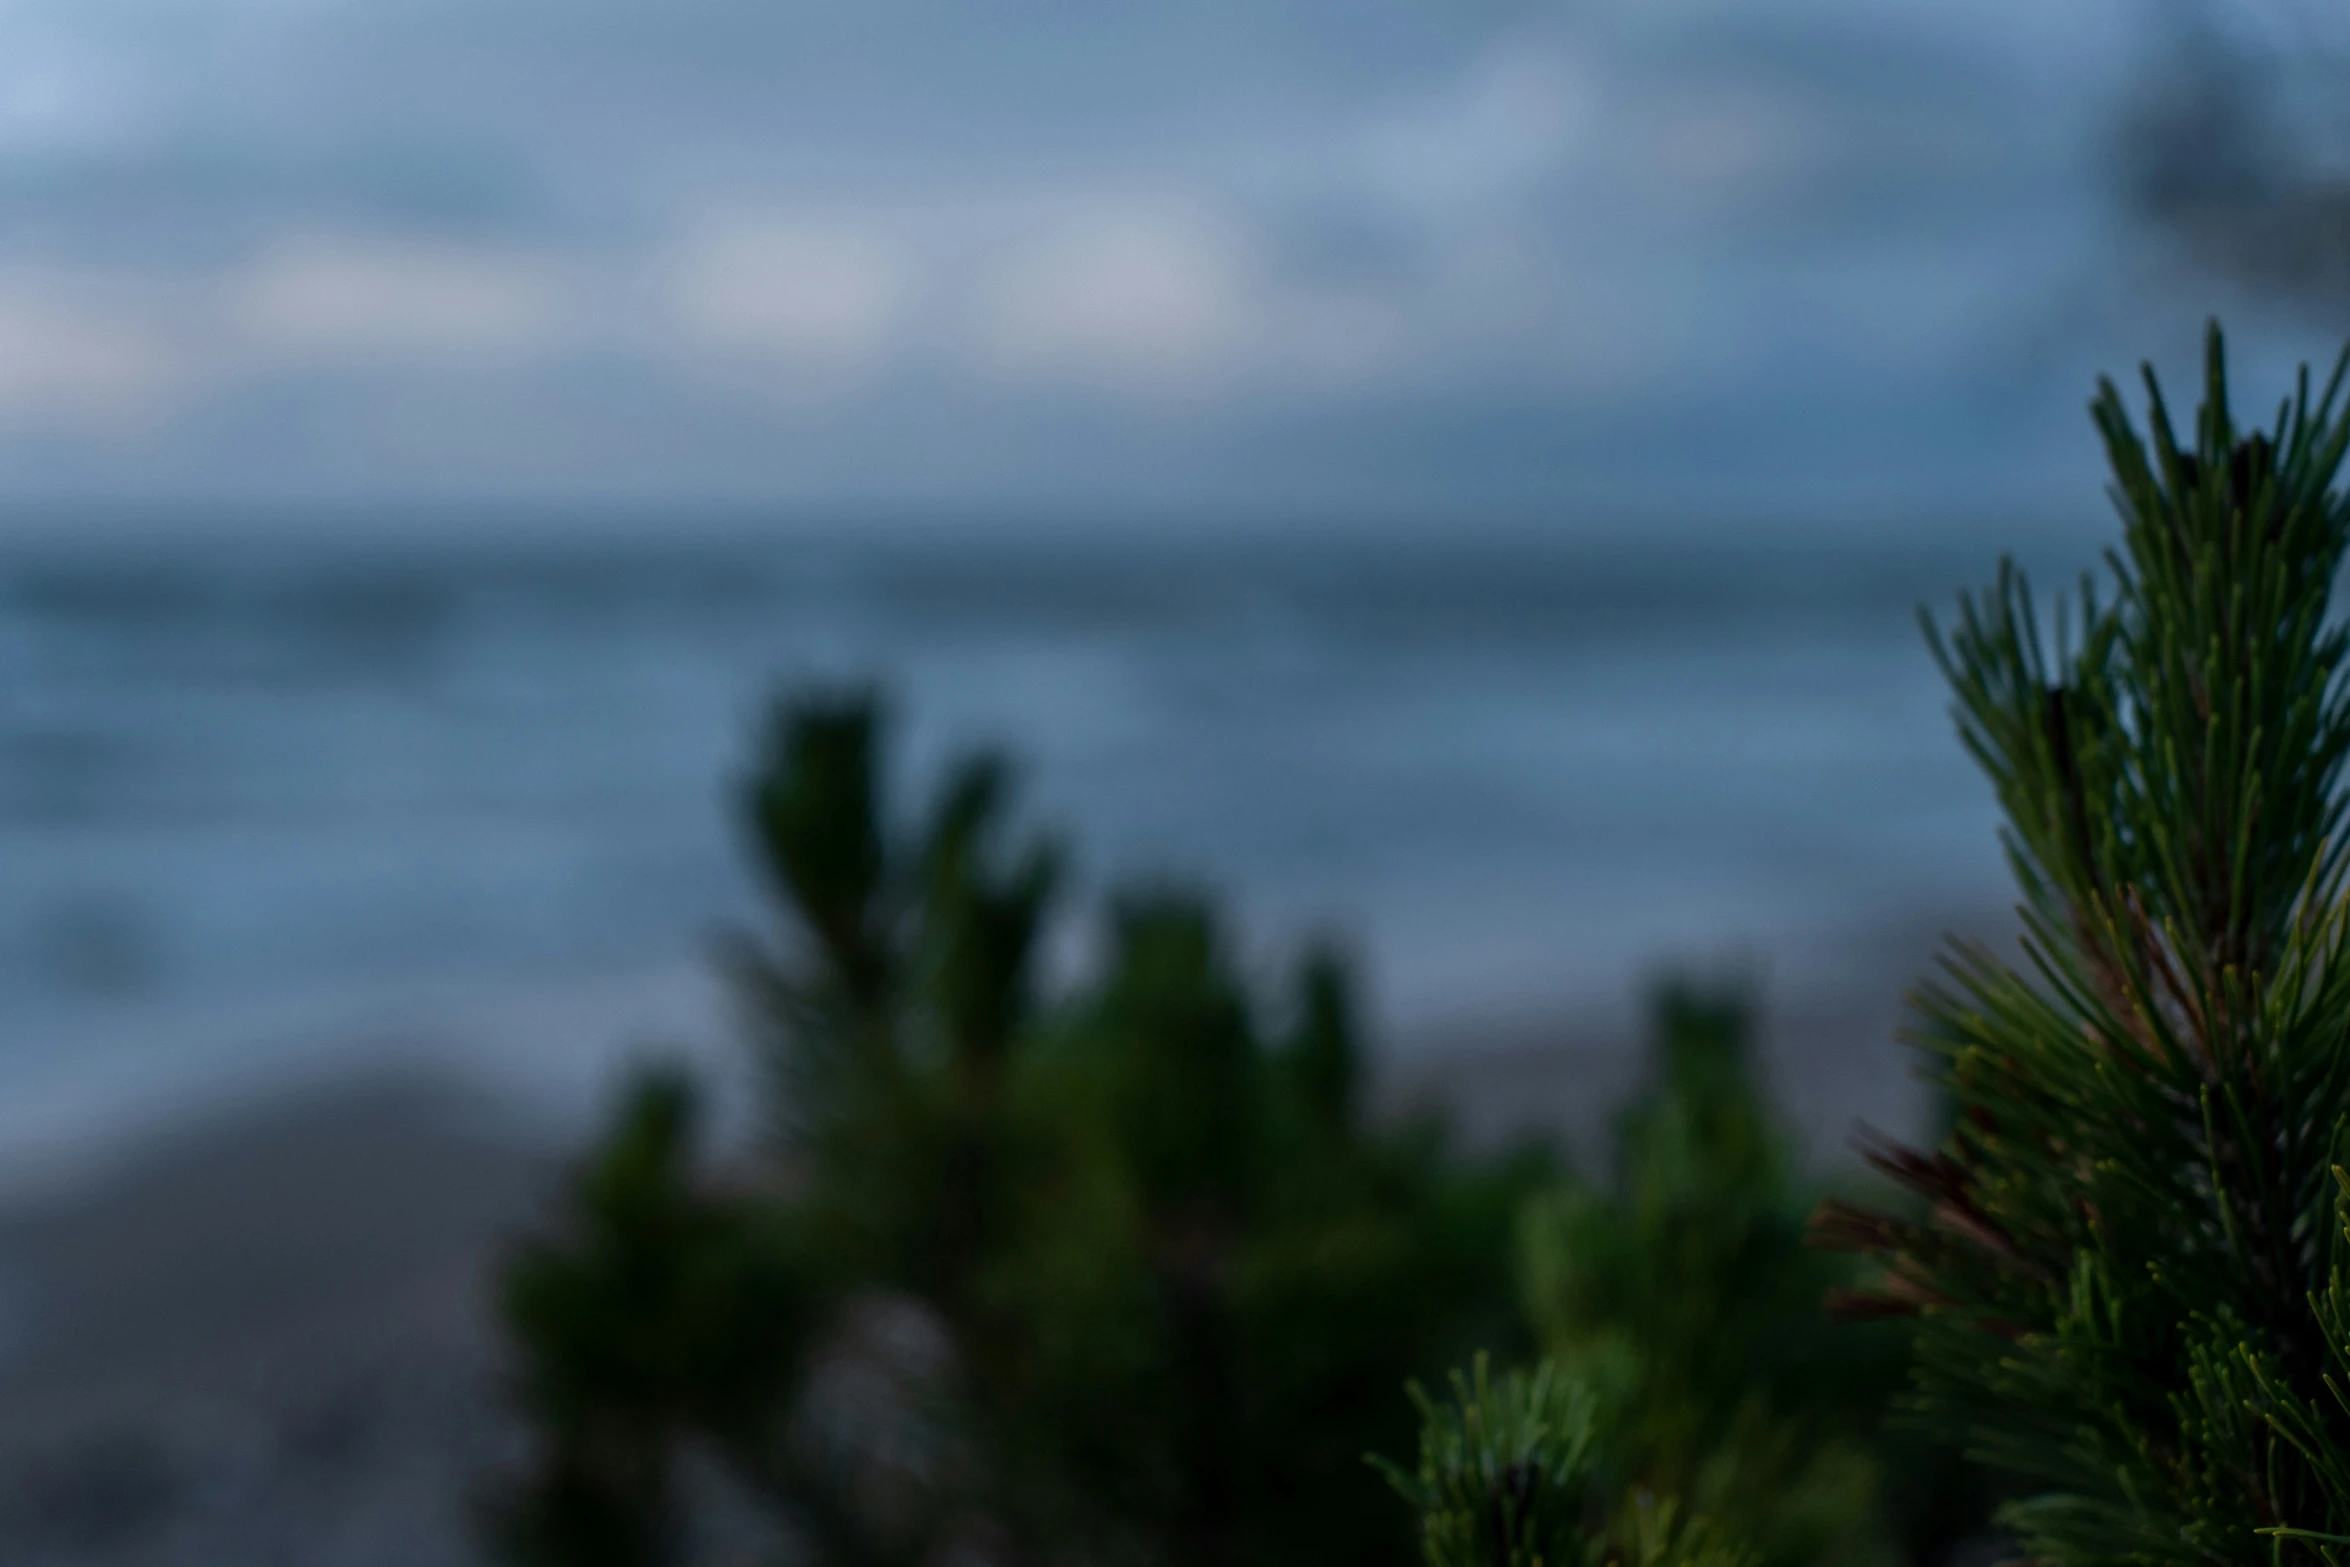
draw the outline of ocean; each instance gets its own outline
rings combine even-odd
[[[1254,970],[1270,978],[1304,939],[1332,933],[1359,954],[1385,1049],[1431,1050],[1461,1024],[1627,1009],[1661,965],[1742,966],[1779,994],[1854,984],[1883,930],[2005,905],[1991,795],[1958,748],[1915,612],[1989,576],[1997,548],[1615,539],[799,535],[24,547],[0,557],[0,1142],[57,1148],[219,1093],[383,1059],[428,1058],[552,1096],[602,1080],[615,1058],[660,1041],[723,1054],[727,1019],[705,976],[717,931],[774,926],[730,804],[767,703],[810,682],[880,681],[894,706],[893,807],[910,818],[951,755],[993,744],[1019,762],[1022,820],[1070,844],[1078,894],[1055,961],[1080,970],[1103,898],[1120,886],[1174,880],[1215,889]]]

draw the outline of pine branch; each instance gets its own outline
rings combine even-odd
[[[2350,1113],[2350,963],[2344,963],[2343,765],[2350,752],[2344,635],[2329,606],[2350,526],[2335,480],[2350,442],[2341,370],[2313,397],[2307,375],[2267,428],[2238,427],[2216,326],[2207,341],[2204,400],[2183,437],[2149,371],[2144,435],[2109,382],[2091,408],[2108,453],[2123,536],[2103,592],[2086,580],[2045,637],[2028,585],[2011,566],[1931,641],[1952,690],[1961,738],[1997,791],[2024,918],[2020,969],[1979,948],[1955,948],[1915,998],[1915,1031],[1958,1115],[1938,1151],[1869,1147],[1870,1161],[1930,1205],[1925,1221],[1826,1209],[1815,1233],[1880,1258],[1891,1281],[1868,1307],[1921,1313],[1925,1407],[2042,1490],[2006,1514],[2036,1557],[2055,1564],[2278,1562],[2334,1549],[2318,1538],[2350,1528],[2350,1424],[2326,1385],[2344,1341],[2323,1304],[2343,1288],[2331,1174]]]

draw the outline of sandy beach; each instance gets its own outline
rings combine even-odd
[[[14,1563],[363,1564],[410,1567],[476,1561],[466,1521],[466,1491],[512,1442],[498,1416],[484,1272],[499,1240],[543,1199],[560,1159],[492,1123],[482,1104],[448,1085],[378,1079],[263,1106],[187,1129],[82,1189],[0,1219],[0,1261],[8,1286],[8,1359],[0,1374],[0,1560]]]

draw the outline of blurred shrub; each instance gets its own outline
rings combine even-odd
[[[1529,1202],[1520,1228],[1526,1309],[1548,1362],[1592,1401],[1593,1473],[1610,1499],[1665,1498],[1704,1521],[1757,1567],[1872,1567],[1903,1560],[1930,1560],[1978,1524],[1984,1507],[1970,1469],[1887,1416],[1907,1381],[1910,1330],[1902,1323],[1830,1324],[1822,1300],[1856,1281],[1849,1261],[1805,1248],[1806,1218],[1821,1194],[1804,1179],[1753,1071],[1750,1008],[1738,988],[1667,984],[1657,998],[1652,1083],[1618,1118],[1611,1180],[1568,1183]]]
[[[678,1444],[691,1432],[754,1449],[767,1412],[788,1402],[810,1340],[814,1300],[780,1227],[786,1216],[768,1204],[705,1190],[693,1166],[696,1102],[689,1083],[667,1073],[649,1075],[631,1094],[617,1126],[573,1184],[567,1231],[520,1247],[503,1272],[500,1305],[509,1330],[529,1349],[517,1396],[545,1442],[533,1483],[496,1502],[491,1517],[493,1536],[509,1560],[537,1564],[635,1563],[663,1559],[677,1543],[674,1482]]]
[[[1411,1531],[1362,1454],[1405,1448],[1415,1427],[1402,1387],[1483,1347],[1522,1348],[1511,1241],[1523,1198],[1553,1174],[1539,1156],[1475,1162],[1450,1151],[1433,1129],[1368,1123],[1350,985],[1334,954],[1309,956],[1277,1009],[1250,994],[1209,905],[1179,891],[1139,892],[1114,905],[1098,974],[1048,1003],[1036,972],[1060,877],[1050,845],[1006,842],[1006,771],[987,758],[960,767],[912,832],[890,814],[876,703],[858,695],[801,701],[780,711],[743,803],[757,853],[785,917],[776,938],[738,940],[725,959],[771,1085],[769,1139],[731,1186],[693,1165],[691,1095],[673,1078],[644,1083],[579,1181],[563,1223],[518,1251],[504,1274],[504,1317],[520,1359],[519,1397],[538,1434],[536,1463],[490,1502],[495,1540],[513,1562],[645,1564],[678,1559],[684,1538],[681,1457],[707,1450],[824,1560],[907,1563],[952,1548],[1136,1563],[1402,1563]]]
[[[1336,955],[1309,954],[1277,1009],[1250,993],[1208,903],[1164,888],[1114,902],[1095,973],[1047,999],[1037,969],[1061,877],[1051,844],[1007,839],[1005,768],[987,757],[960,766],[911,831],[888,809],[877,704],[856,694],[782,708],[742,804],[783,921],[772,938],[738,938],[724,956],[770,1088],[765,1139],[734,1171],[699,1167],[691,1086],[671,1074],[646,1077],[577,1181],[561,1224],[518,1249],[503,1274],[503,1306],[538,1458],[490,1502],[494,1540],[511,1562],[642,1567],[687,1554],[689,1456],[705,1455],[819,1561],[869,1567],[946,1554],[1194,1567],[1405,1563],[1413,1535],[1379,1473],[1417,1509],[1427,1567],[1869,1567],[1932,1559],[1981,1512],[1950,1455],[1885,1427],[1910,1351],[1907,1322],[1829,1330],[1822,1296],[1854,1282],[1854,1262],[1802,1249],[1808,1191],[1751,1068],[1749,1011],[1739,993],[1668,985],[1659,998],[1654,1081],[1620,1117],[1609,1178],[1578,1182],[1538,1152],[1481,1160],[1450,1150],[1434,1127],[1370,1122],[1350,983]],[[1547,1361],[1494,1382],[1483,1355],[1541,1348]],[[1478,1355],[1443,1407],[1416,1380]],[[1415,1429],[1407,1384],[1420,1405],[1418,1470],[1363,1458],[1406,1450]]]

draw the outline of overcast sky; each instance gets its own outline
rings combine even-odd
[[[1780,512],[1901,497],[1941,513],[2070,495],[2094,460],[2079,412],[2092,373],[2150,352],[2183,363],[2206,298],[2118,215],[2106,172],[2115,102],[2146,58],[2123,0],[1170,0],[0,0],[0,488],[20,526],[76,501],[410,508],[482,503],[655,509],[710,504],[926,511],[1512,513],[1593,498]]]

